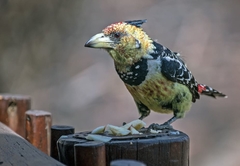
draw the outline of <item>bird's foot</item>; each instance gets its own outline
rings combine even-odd
[[[150,129],[155,130],[159,130],[168,129],[172,130],[174,128],[169,124],[167,123],[159,124],[154,123],[152,124],[148,127],[148,131],[152,130]]]

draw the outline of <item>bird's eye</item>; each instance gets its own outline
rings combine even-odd
[[[117,38],[121,37],[120,36],[120,33],[114,33],[114,37]]]

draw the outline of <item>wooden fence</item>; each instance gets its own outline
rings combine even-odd
[[[84,139],[89,132],[85,132],[75,133],[74,128],[70,126],[52,125],[52,120],[51,113],[44,111],[31,109],[31,104],[30,97],[20,95],[0,94],[0,165],[32,165],[36,166],[49,165],[90,166],[145,166],[189,166],[189,138],[185,133],[169,131],[167,130],[161,133],[155,134],[148,134],[124,136],[119,137],[113,136],[111,141],[105,143],[98,141],[91,141]]]

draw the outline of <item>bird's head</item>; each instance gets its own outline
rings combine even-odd
[[[132,21],[128,21],[120,22],[107,26],[102,32],[95,35],[85,44],[85,47],[97,48],[104,49],[109,52],[109,53],[113,59],[114,59],[115,63],[127,65],[130,65],[136,62],[141,58],[148,55],[152,51],[154,46],[153,46],[152,42],[153,42],[143,30],[142,31],[141,25],[147,21],[145,20],[136,20]]]

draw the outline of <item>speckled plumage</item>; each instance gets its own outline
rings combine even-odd
[[[133,21],[128,21],[112,24],[106,27],[103,32],[94,36],[84,46],[96,48],[104,48],[110,55],[113,58],[116,70],[119,76],[122,80],[133,97],[137,105],[139,112],[141,115],[140,120],[149,115],[150,110],[161,113],[173,113],[174,117],[169,120],[166,124],[170,124],[178,118],[184,117],[186,111],[190,110],[192,102],[194,102],[200,98],[200,94],[203,94],[214,97],[225,97],[227,96],[203,84],[199,84],[195,79],[180,56],[180,54],[172,51],[158,43],[154,41],[142,30],[141,25],[147,20],[137,20]]]

